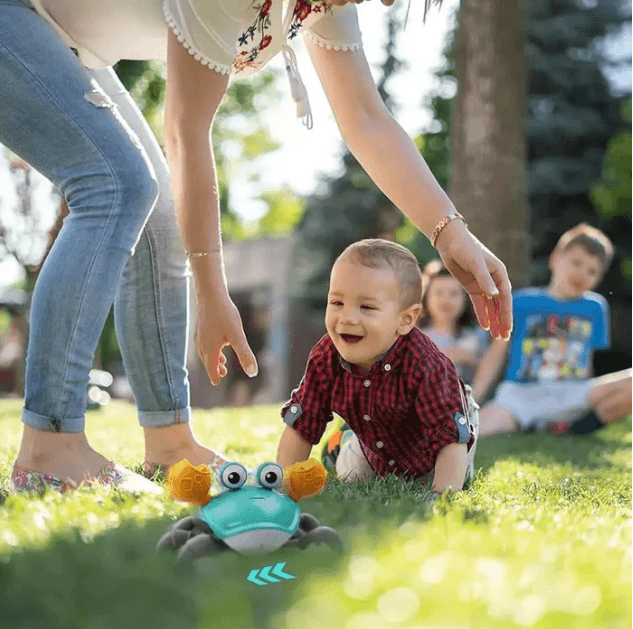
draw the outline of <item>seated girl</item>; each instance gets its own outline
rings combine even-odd
[[[421,329],[455,365],[459,375],[465,383],[471,383],[480,360],[488,347],[488,334],[477,325],[475,315],[466,293],[460,284],[453,277],[440,260],[433,260],[424,267],[423,274],[424,290],[422,298],[422,315],[418,324]]]

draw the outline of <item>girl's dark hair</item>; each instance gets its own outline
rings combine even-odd
[[[422,311],[418,326],[422,328],[428,327],[431,323],[431,319],[427,303],[428,295],[428,291],[433,280],[440,277],[453,277],[441,260],[437,259],[428,263],[424,268],[422,274],[423,280]],[[460,336],[464,329],[472,326],[476,324],[476,317],[470,299],[465,294],[465,304],[463,312],[458,318],[456,324],[456,335]]]

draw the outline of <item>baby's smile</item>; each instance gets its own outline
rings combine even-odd
[[[346,343],[354,344],[357,343],[363,339],[363,336],[358,335],[346,334],[340,334],[341,339]]]

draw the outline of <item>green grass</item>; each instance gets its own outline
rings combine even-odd
[[[412,485],[388,479],[348,487],[333,481],[322,494],[303,502],[301,507],[341,533],[347,550],[341,557],[321,545],[256,557],[229,554],[191,564],[177,564],[172,554],[156,554],[154,547],[168,521],[187,515],[192,508],[161,497],[132,498],[115,491],[83,489],[63,496],[50,493],[41,499],[10,495],[0,507],[0,626],[4,629],[25,628],[70,629],[159,628],[296,629],[489,629],[512,627],[614,629],[631,627],[631,436],[630,420],[588,438],[559,438],[535,434],[487,439],[478,446],[478,476],[469,490],[430,505],[415,498]],[[250,466],[273,459],[281,427],[277,407],[195,412],[195,431],[202,440]],[[142,459],[142,437],[132,406],[116,403],[89,415],[88,436],[101,452],[137,470]],[[19,401],[0,401],[0,494],[5,494],[21,431]],[[296,579],[260,587],[245,581],[250,570],[281,561]]]

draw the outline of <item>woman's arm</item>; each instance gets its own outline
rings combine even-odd
[[[436,461],[432,492],[440,494],[447,489],[453,491],[458,491],[462,489],[466,474],[468,463],[467,447],[465,443],[453,443],[446,446],[440,450]]]
[[[222,349],[228,345],[232,346],[248,376],[257,374],[256,360],[246,340],[238,311],[229,296],[223,266],[217,179],[210,135],[213,119],[228,86],[228,76],[216,72],[196,61],[170,31],[168,43],[167,68],[167,91],[165,115],[165,142],[176,209],[186,250],[190,253],[212,252],[207,255],[191,259],[198,299],[198,311],[196,335],[197,348],[212,383],[216,385],[226,373],[225,359]]]
[[[339,51],[323,48],[313,41],[307,40],[308,49],[335,116],[339,129],[350,150],[378,186],[413,222],[428,238],[440,220],[456,209],[439,185],[413,142],[391,115],[383,103],[377,90],[363,51]],[[511,288],[504,265],[470,233],[461,221],[453,220],[440,232],[436,246],[447,267],[469,293],[481,325],[498,338],[509,336],[511,329]],[[484,300],[484,294],[496,297]]]

